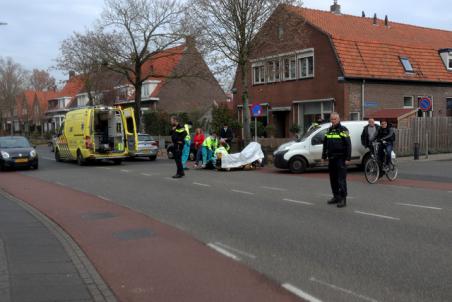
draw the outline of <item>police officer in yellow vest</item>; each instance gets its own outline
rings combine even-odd
[[[348,129],[340,124],[340,118],[338,113],[332,113],[330,118],[332,125],[326,133],[323,145],[322,160],[329,160],[328,166],[329,170],[330,182],[333,195],[332,199],[328,201],[328,204],[337,204],[337,207],[341,208],[346,206],[347,190],[346,176],[347,172],[347,164],[349,164],[351,159],[351,142]]]
[[[184,129],[186,132],[185,140],[184,141],[184,145],[182,153],[182,162],[183,168],[184,170],[188,170],[188,168],[186,165],[189,157],[191,146],[191,138],[190,131],[193,125],[191,121],[190,121],[184,125]]]

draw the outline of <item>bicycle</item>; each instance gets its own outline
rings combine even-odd
[[[375,183],[385,174],[389,181],[393,181],[397,178],[398,170],[396,161],[395,156],[391,156],[391,160],[388,164],[384,161],[381,163],[378,156],[380,147],[384,146],[387,143],[383,141],[382,143],[376,142],[372,142],[373,148],[373,152],[370,153],[370,157],[366,162],[364,171],[366,180],[371,184]],[[386,148],[383,148],[384,156],[383,158],[387,158]]]

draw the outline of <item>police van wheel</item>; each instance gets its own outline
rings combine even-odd
[[[62,161],[61,158],[60,153],[58,149],[56,149],[55,152],[55,160],[56,162],[60,162]]]
[[[305,159],[301,157],[297,156],[293,158],[292,158],[289,163],[289,168],[292,173],[301,173],[305,172],[306,168],[307,168],[307,164]]]
[[[80,167],[81,166],[85,165],[85,160],[84,160],[82,155],[79,149],[77,152],[77,163]]]

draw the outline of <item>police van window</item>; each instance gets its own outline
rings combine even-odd
[[[311,144],[314,145],[318,145],[323,144],[325,136],[326,133],[328,129],[324,129],[316,134],[312,139]]]

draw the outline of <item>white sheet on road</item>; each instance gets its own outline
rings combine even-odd
[[[265,158],[261,148],[260,144],[256,142],[252,142],[246,146],[240,153],[238,153],[223,155],[221,161],[221,168],[227,169],[228,168],[238,168],[248,164],[250,164],[256,161],[261,161]]]

